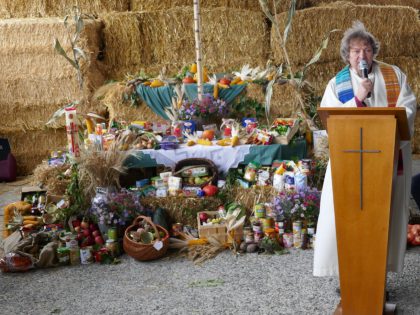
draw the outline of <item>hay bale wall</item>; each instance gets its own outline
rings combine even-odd
[[[357,5],[350,4],[345,6],[316,7],[297,11],[292,24],[292,28],[286,45],[290,60],[293,65],[303,64],[309,61],[319,46],[325,34],[334,29],[342,29],[330,36],[329,48],[321,56],[320,62],[327,62],[340,60],[339,48],[342,35],[344,30],[351,26],[353,21],[358,19],[362,21],[370,32],[376,36],[381,43],[381,48],[378,58],[395,57],[418,57],[420,49],[420,24],[417,11],[413,8],[392,6],[388,7],[383,6]],[[271,42],[275,63],[284,63],[284,57],[272,28]],[[283,29],[287,17],[286,13],[280,13],[278,17]]]
[[[63,17],[66,15],[71,14],[73,5],[74,7],[77,3],[83,13],[92,14],[96,14],[115,11],[125,11],[129,10],[129,0],[76,0],[32,0],[28,1],[24,0],[0,0],[0,19],[11,18],[42,17]]]
[[[167,0],[163,1],[149,0],[130,0],[130,11],[149,11],[166,10],[177,7],[186,6],[192,7],[192,0]],[[241,9],[256,11],[262,11],[258,0],[200,0],[200,8],[217,8],[221,7]],[[274,6],[272,1],[269,2],[271,12],[281,12],[287,11],[290,5],[290,0],[276,1],[275,11],[274,10]],[[301,9],[305,7],[309,4],[309,0],[297,0],[296,7],[297,9]]]
[[[115,13],[104,16],[104,34],[106,49],[105,62],[109,71],[109,78],[121,79],[126,73],[137,73],[142,69],[149,73],[156,74],[165,66],[168,74],[175,74],[185,65],[195,61],[193,22],[193,7],[180,7],[164,11],[129,13]],[[240,68],[245,64],[264,66],[269,55],[269,40],[268,27],[263,13],[246,10],[225,8],[217,8],[215,9],[202,9],[202,47],[204,65],[212,72],[222,72]],[[242,25],[246,20],[246,28]]]
[[[61,19],[57,18],[41,18],[37,19],[16,19],[0,20],[0,55],[0,66],[2,73],[0,80],[0,116],[8,118],[0,125],[0,130],[42,130],[47,120],[57,109],[74,100],[81,100],[84,95],[88,100],[94,89],[103,84],[104,77],[101,71],[99,61],[96,60],[101,44],[100,32],[102,25],[100,21],[87,20],[81,39],[81,45],[88,57],[88,61],[83,61],[81,65],[85,83],[83,92],[79,89],[76,70],[61,56],[56,53],[53,47],[54,38],[58,38],[66,51],[71,50],[66,30]]]
[[[42,130],[27,132],[20,131],[4,132],[0,132],[0,137],[8,139],[11,147],[11,151],[16,158],[17,162],[17,172],[18,176],[31,174],[37,165],[50,156],[50,153],[55,150],[63,150],[66,148],[67,142],[66,134],[64,129],[60,129],[56,130]]]
[[[379,5],[388,6],[392,5],[403,6],[408,6],[416,9],[420,9],[420,0],[348,0],[344,1],[330,0],[308,0],[307,5],[308,7],[313,6],[324,6],[328,5],[332,3],[342,2],[349,2],[355,4],[362,5],[366,5],[368,4],[373,5]]]

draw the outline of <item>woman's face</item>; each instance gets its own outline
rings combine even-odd
[[[359,68],[359,64],[361,60],[365,60],[366,61],[368,65],[368,69],[370,69],[373,61],[373,47],[364,40],[360,39],[351,39],[349,47],[350,47],[349,52],[349,59],[350,67],[354,70],[361,74]]]

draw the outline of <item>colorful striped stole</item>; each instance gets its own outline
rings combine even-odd
[[[388,107],[395,107],[400,93],[400,88],[399,84],[398,79],[394,70],[390,65],[380,62],[378,62],[382,74],[384,78],[387,97]],[[339,100],[344,103],[354,98],[354,94],[350,75],[349,65],[348,65],[340,71],[336,76],[336,87]]]

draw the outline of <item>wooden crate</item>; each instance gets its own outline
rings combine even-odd
[[[198,230],[200,238],[206,238],[213,237],[223,244],[233,242],[228,237],[227,231],[227,227],[225,223],[208,225],[201,225],[199,217],[200,213],[206,213],[210,218],[214,218],[218,217],[218,211],[202,211],[197,213],[197,218]],[[243,230],[242,226],[236,229],[235,228],[234,237],[236,242],[239,243],[241,242],[243,234]]]
[[[297,119],[291,118],[276,118],[279,120],[293,121],[293,126],[289,128],[286,135],[285,135],[274,137],[273,142],[273,143],[277,144],[288,145],[289,141],[291,140],[298,130],[299,128],[299,123]],[[274,124],[276,122],[273,122],[273,126]]]

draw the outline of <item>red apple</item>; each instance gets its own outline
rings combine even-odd
[[[92,236],[94,237],[101,236],[101,234],[99,230],[95,230],[92,232]]]
[[[204,186],[202,189],[204,192],[206,196],[213,196],[217,193],[218,189],[217,186],[209,184],[209,185]]]
[[[82,232],[79,232],[77,235],[76,239],[79,241],[83,240],[85,236],[84,235]]]
[[[79,226],[74,227],[74,231],[77,233],[79,233],[81,230],[80,224]]]
[[[96,236],[94,240],[96,244],[102,245],[104,244],[104,240],[103,240],[102,236]]]
[[[92,232],[98,230],[98,228],[96,224],[92,223],[89,225],[89,228]]]
[[[83,229],[82,232],[85,237],[87,237],[91,235],[90,231],[87,229]]]
[[[198,214],[200,215],[199,216],[200,222],[206,222],[208,218],[208,217],[207,213],[202,212]]]
[[[80,227],[81,222],[79,221],[81,220],[73,220],[72,223],[73,228]]]
[[[88,229],[89,227],[89,223],[86,221],[82,221],[80,224],[80,226],[84,229]]]

